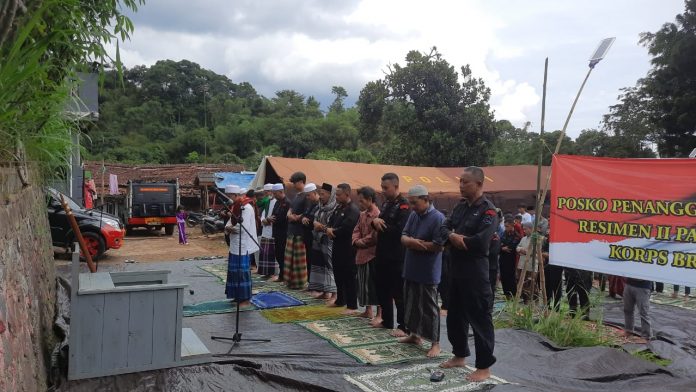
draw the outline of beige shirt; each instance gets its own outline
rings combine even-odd
[[[521,270],[525,264],[526,260],[531,257],[531,249],[530,244],[531,238],[528,236],[524,236],[521,240],[517,247],[517,251],[519,255],[519,259],[517,269]],[[538,272],[538,261],[534,262],[530,260],[527,266],[527,271],[531,271]],[[523,250],[528,253],[527,255],[521,254],[519,250]],[[539,253],[542,249],[538,249]]]

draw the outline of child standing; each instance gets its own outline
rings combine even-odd
[[[179,244],[188,245],[187,237],[185,232],[186,226],[186,219],[188,215],[183,206],[177,206],[176,218],[178,227],[179,235]]]

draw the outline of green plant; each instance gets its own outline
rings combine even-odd
[[[144,0],[117,0],[111,1],[89,0],[35,0],[23,2],[22,13],[14,13],[7,19],[3,17],[3,28],[0,38],[0,161],[24,161],[22,145],[26,152],[26,160],[34,163],[44,176],[53,176],[65,166],[70,152],[71,132],[79,129],[79,123],[65,115],[65,106],[74,87],[75,72],[85,70],[87,62],[95,62],[102,66],[111,60],[104,45],[115,39],[127,39],[133,27],[129,19],[121,13],[122,6],[135,10]],[[115,65],[120,69],[120,56],[117,45]],[[15,0],[8,0],[12,3],[19,3]]]
[[[638,358],[643,359],[661,366],[665,367],[671,364],[672,362],[671,360],[662,358],[657,355],[649,350],[643,350],[641,351],[634,352],[630,354]]]

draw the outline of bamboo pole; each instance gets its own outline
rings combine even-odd
[[[547,294],[545,284],[546,280],[545,279],[543,252],[539,251],[538,253],[539,275],[540,288],[541,292],[542,302],[546,309],[548,305],[547,298]],[[540,236],[538,240],[537,249],[542,249],[542,244],[545,237]]]
[[[90,272],[92,273],[96,272],[96,268],[81,232],[74,215],[69,207],[65,201],[63,195],[61,195],[61,202],[62,206],[71,225],[72,229],[76,236],[77,240],[87,262]]]

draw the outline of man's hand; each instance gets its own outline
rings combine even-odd
[[[462,250],[466,250],[467,248],[465,243],[464,240],[465,237],[460,234],[452,233],[449,235],[449,239],[450,243],[454,248]]]
[[[503,246],[501,249],[501,251],[508,253],[510,253],[510,248],[506,246]]]
[[[326,231],[327,236],[331,239],[335,239],[334,229],[332,228],[327,228]]]
[[[306,217],[303,217],[302,220],[302,224],[308,226],[310,223],[310,219]]]
[[[527,255],[527,253],[526,249],[518,249],[518,253],[522,255]]]
[[[372,224],[373,228],[379,232],[383,232],[386,228],[386,224],[384,220],[380,218],[375,218],[372,222]]]
[[[315,221],[314,224],[314,231],[321,232],[325,230],[325,226],[319,222]]]
[[[417,250],[424,251],[428,251],[428,244],[426,241],[419,239],[414,239],[414,249]]]
[[[364,241],[361,239],[357,239],[353,244],[354,247],[360,249],[361,249],[365,248]]]

